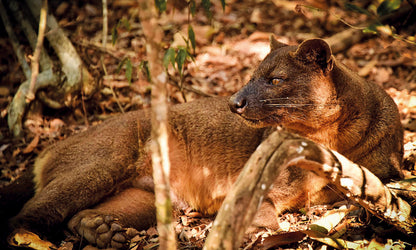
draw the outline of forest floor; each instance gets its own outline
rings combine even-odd
[[[101,51],[102,25],[101,1],[56,1],[51,3],[51,11],[64,29],[99,86],[98,91],[91,96],[74,96],[67,108],[57,110],[46,108],[35,102],[29,111],[24,121],[25,135],[18,139],[12,138],[7,126],[7,109],[19,86],[25,79],[4,28],[0,26],[0,143],[0,163],[1,167],[0,190],[4,189],[19,178],[25,170],[32,165],[36,156],[47,146],[72,134],[86,129],[117,113],[149,107],[151,87],[140,67],[141,63],[145,58],[145,39],[138,20],[139,8],[136,0],[126,0],[109,3],[109,26],[110,30],[118,24],[117,30],[118,36],[114,45],[109,45],[107,51]],[[185,45],[182,36],[186,36],[189,24],[193,27],[197,43],[194,61],[187,61],[183,75],[183,84],[198,91],[181,91],[173,83],[169,88],[170,101],[176,104],[205,96],[230,95],[247,83],[255,67],[269,51],[269,34],[274,34],[281,43],[297,44],[305,39],[315,37],[327,38],[349,28],[344,22],[357,27],[369,19],[366,15],[354,12],[347,12],[340,6],[319,6],[329,11],[319,11],[307,8],[297,12],[295,2],[277,1],[226,1],[228,5],[223,12],[219,1],[214,1],[212,8],[212,20],[208,19],[201,9],[190,21],[187,8],[161,15],[159,21],[165,31],[165,47]],[[416,46],[386,35],[369,35],[347,48],[335,54],[336,58],[363,77],[380,85],[390,94],[398,105],[405,132],[404,136],[405,150],[405,170],[407,175],[415,177],[416,145]],[[285,213],[279,217],[282,229],[278,233],[264,231],[247,235],[243,247],[250,249],[279,248],[311,249],[324,248],[332,244],[299,233],[333,207],[319,206],[292,213]],[[361,211],[343,220],[349,225],[342,227],[347,230],[340,238],[367,247],[371,244],[377,248],[385,248],[389,246],[410,247],[415,243],[375,218],[365,217]],[[195,211],[181,211],[176,224],[180,245],[184,249],[200,249],[212,224],[212,218],[205,218]],[[149,249],[157,247],[157,232],[154,227],[146,231],[136,240],[138,249]],[[124,58],[129,58],[133,70],[130,84],[126,76],[126,64],[119,67]],[[415,34],[415,25],[406,25],[400,28],[400,34]],[[181,77],[171,69],[171,83],[178,82]],[[78,240],[71,236],[63,244],[74,246]],[[105,75],[100,59],[102,55],[106,69]],[[29,56],[31,52],[28,46],[25,50]]]

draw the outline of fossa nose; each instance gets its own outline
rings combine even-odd
[[[247,101],[245,97],[242,97],[235,94],[229,100],[229,107],[231,111],[235,113],[240,114],[244,113],[245,110],[247,106]]]

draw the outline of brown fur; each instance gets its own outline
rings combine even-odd
[[[402,133],[397,108],[392,100],[381,88],[358,77],[335,60],[326,42],[316,39],[307,41],[298,46],[286,46],[273,39],[271,43],[272,51],[260,65],[247,85],[230,99],[223,97],[202,99],[194,102],[172,106],[169,111],[169,139],[171,166],[171,184],[176,206],[188,205],[206,214],[214,214],[219,208],[224,198],[247,160],[264,138],[278,125],[282,125],[292,131],[338,151],[354,161],[368,168],[383,180],[401,177]],[[116,222],[123,227],[146,228],[155,222],[155,214],[151,165],[148,149],[151,123],[148,110],[132,112],[112,118],[99,125],[47,148],[38,158],[35,164],[37,192],[13,221],[16,226],[42,232],[53,229],[69,220],[69,227],[100,247],[117,246],[118,230],[109,229]],[[285,210],[301,208],[307,202],[318,203],[331,202],[340,198],[326,187],[328,182],[312,173],[290,166],[277,178],[272,189],[266,198],[254,222],[255,226],[277,227],[275,216]],[[276,77],[283,80],[277,86],[269,82]],[[285,104],[298,104],[297,108],[291,107]]]
[[[339,152],[351,160],[368,168],[384,181],[401,178],[401,164],[403,152],[403,130],[401,126],[397,107],[391,97],[387,95],[385,91],[377,85],[366,81],[335,60],[331,54],[329,46],[323,40],[313,39],[304,42],[299,47],[293,46],[282,46],[268,55],[255,72],[249,83],[237,93],[231,97],[230,106],[232,110],[240,115],[252,125],[257,127],[281,125],[292,131]],[[282,79],[281,83],[276,86],[269,83],[272,78]],[[300,104],[296,107],[282,107],[281,104]],[[280,107],[273,106],[277,103]]]

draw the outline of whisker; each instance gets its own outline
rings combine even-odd
[[[282,98],[277,98],[263,99],[259,101],[262,102],[267,102],[279,100],[300,100],[304,98],[296,98],[284,97]]]
[[[338,104],[279,104],[267,103],[263,105],[266,105],[264,106],[279,107],[294,107],[311,106],[333,106]]]

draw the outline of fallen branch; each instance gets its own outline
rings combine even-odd
[[[404,233],[412,235],[414,230],[415,220],[410,213],[411,208],[409,204],[389,190],[375,175],[365,168],[353,163],[341,155],[307,139],[284,132],[280,131],[271,134],[257,149],[248,161],[233,187],[226,197],[214,223],[213,228],[208,237],[204,249],[237,249],[246,230],[251,223],[259,204],[271,185],[282,169],[292,166],[300,167],[326,178],[350,199],[359,204],[376,216],[388,222]]]
[[[213,249],[238,249],[244,234],[250,225],[261,202],[275,179],[280,173],[282,166],[287,165],[290,160],[299,155],[296,151],[296,147],[288,147],[294,144],[296,137],[287,133],[281,133],[275,132],[270,135],[257,149],[250,157],[231,190],[226,197],[215,219],[212,230],[209,234],[205,244],[204,249],[208,250]]]
[[[292,160],[292,164],[314,172],[315,173],[330,180],[336,186],[338,190],[345,194],[350,199],[356,202],[374,215],[394,226],[399,230],[406,234],[412,235],[414,232],[415,220],[411,215],[411,206],[387,187],[371,172],[367,169],[352,162],[337,152],[332,151],[333,156],[331,160],[333,164],[327,164],[327,162],[320,162],[312,161],[306,158],[302,157]],[[322,146],[322,150],[326,150]]]

